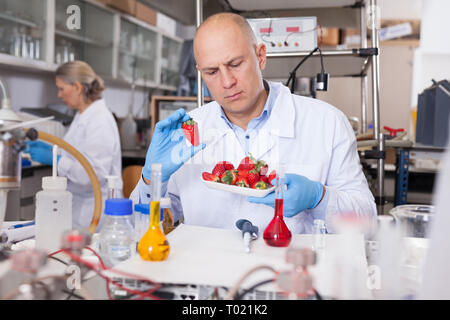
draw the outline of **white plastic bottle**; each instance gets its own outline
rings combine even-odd
[[[67,177],[58,177],[56,174],[56,156],[57,146],[53,146],[53,175],[42,178],[42,190],[36,194],[36,210],[35,214],[36,232],[35,241],[36,239],[36,248],[42,249],[50,253],[61,249],[61,237],[64,232],[72,229],[72,195],[67,189]]]

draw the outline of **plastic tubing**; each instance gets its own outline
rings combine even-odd
[[[94,196],[94,202],[95,200],[93,215],[90,225],[88,229],[91,234],[94,234],[98,225],[101,216],[102,202],[102,196],[100,184],[96,174],[91,165],[85,157],[76,149],[71,145],[63,140],[46,132],[38,131],[38,139],[57,145],[62,148],[76,158],[80,163],[86,171],[88,175],[93,188]]]

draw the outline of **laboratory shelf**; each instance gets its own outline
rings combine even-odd
[[[136,54],[129,51],[126,51],[126,49],[119,49],[119,53],[122,55],[131,56],[131,57],[143,60],[146,60],[150,62],[154,62],[155,58],[156,57],[147,56],[139,54]]]
[[[43,71],[54,72],[56,69],[56,65],[52,64],[48,64],[48,63],[44,61],[13,56],[8,54],[0,53],[0,64],[4,66],[8,67],[30,71]]]
[[[0,19],[7,20],[7,21],[23,25],[29,27],[33,28],[37,28],[39,27],[37,23],[30,21],[17,17],[0,12]]]
[[[85,43],[90,45],[99,46],[97,47],[111,48],[113,44],[109,43],[96,39],[89,38],[78,34],[66,31],[55,29],[55,35],[58,35],[62,37],[69,38],[69,39]]]
[[[366,73],[367,69],[370,64],[370,57],[373,55],[366,49],[350,49],[348,50],[328,50],[322,51],[325,71],[333,77],[345,77],[360,76]],[[267,57],[270,61],[263,72],[264,76],[269,79],[287,79],[291,71],[293,70],[303,57],[307,56],[310,52],[307,51],[303,52],[273,53],[267,53]],[[309,59],[305,61],[297,72],[297,77],[313,77],[321,70],[320,57],[320,52],[315,52]]]

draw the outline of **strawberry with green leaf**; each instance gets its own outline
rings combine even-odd
[[[251,186],[253,187],[251,188],[255,189],[264,190],[268,188],[268,185],[263,181],[259,181],[257,182]]]
[[[234,170],[234,167],[232,163],[225,161],[221,161],[217,163],[212,171],[212,174],[219,176],[219,177],[222,176],[225,171],[230,170]]]
[[[249,188],[250,186],[246,178],[241,176],[238,176],[236,183],[237,186]]]
[[[255,167],[259,174],[262,175],[266,175],[268,171],[268,167],[267,163],[263,160],[257,160],[255,164]]]
[[[198,124],[192,118],[182,123],[182,128],[183,132],[190,143],[194,146],[198,146],[199,144],[199,139]]]
[[[231,185],[235,185],[236,182],[238,177],[234,170],[227,170],[221,177],[221,182],[227,184]]]
[[[247,180],[248,182],[251,186],[258,182],[260,179],[260,177],[256,169],[252,169],[247,172]]]

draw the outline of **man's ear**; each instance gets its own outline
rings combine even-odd
[[[264,70],[266,65],[267,58],[266,57],[266,47],[264,43],[259,43],[261,44],[257,45],[255,51],[258,59],[260,70]]]

